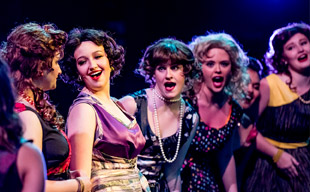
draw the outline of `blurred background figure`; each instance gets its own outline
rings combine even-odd
[[[46,177],[46,169],[43,157],[38,149],[32,144],[22,138],[22,127],[17,114],[13,110],[15,102],[14,90],[12,86],[13,83],[9,77],[9,70],[7,65],[0,57],[0,120],[0,185],[0,192],[16,192],[20,191],[29,192],[44,192],[45,181]]]

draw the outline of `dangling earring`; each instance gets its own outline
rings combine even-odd
[[[112,65],[111,68],[111,72],[114,71],[114,67]]]
[[[82,80],[81,76],[79,74],[78,76],[78,81],[81,82]]]

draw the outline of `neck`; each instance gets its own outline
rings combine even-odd
[[[216,92],[216,93],[209,90],[206,86],[202,85],[202,89],[198,92],[197,97],[198,101],[203,101],[203,103],[219,107],[220,108],[226,103],[229,98],[229,97],[223,90],[220,92]]]
[[[296,72],[292,70],[290,70],[290,72],[292,76],[292,84],[297,87],[297,92],[299,92],[304,93],[302,92],[307,91],[310,87],[310,75],[308,72],[307,74],[303,74]]]

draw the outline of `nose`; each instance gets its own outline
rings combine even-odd
[[[58,75],[62,74],[62,71],[59,65],[57,65]]]
[[[90,65],[90,69],[94,69],[98,66],[95,60],[94,59],[90,59],[89,61]]]
[[[169,68],[167,68],[166,71],[166,79],[171,79],[172,75],[172,70]]]
[[[217,73],[221,73],[221,68],[220,64],[216,64],[215,66],[215,70]]]
[[[253,92],[253,87],[251,83],[248,85],[248,92],[251,93]]]
[[[304,47],[300,45],[298,47],[298,52],[302,52],[304,49]]]

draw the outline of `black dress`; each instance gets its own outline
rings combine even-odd
[[[20,103],[15,104],[15,109],[19,112],[25,111],[27,110],[32,112],[36,114],[41,124],[42,128],[42,151],[45,161],[47,168],[47,172],[48,180],[65,180],[70,179],[69,167],[71,155],[71,148],[69,144],[68,140],[65,134],[62,130],[58,130],[57,128],[53,127],[43,120],[37,111]]]
[[[181,173],[183,182],[182,191],[193,191],[197,192],[202,191],[225,191],[222,181],[222,177],[232,156],[234,155],[234,151],[240,147],[240,139],[238,131],[242,114],[242,110],[238,103],[233,100],[231,102],[231,114],[227,123],[225,126],[219,129],[213,128],[207,125],[203,122],[200,122],[197,128],[195,136],[188,151],[188,153],[184,162],[182,173]]]
[[[245,191],[270,192],[268,191],[303,192],[310,192],[310,148],[309,144],[310,128],[310,104],[303,103],[296,93],[291,91],[289,87],[276,75],[273,74],[266,77],[270,90],[270,96],[268,105],[257,122],[257,128],[263,136],[274,141],[281,143],[282,147],[272,142],[276,147],[281,148],[293,156],[300,163],[296,168],[298,172],[298,176],[294,178],[290,178],[280,170],[277,167],[273,162],[272,158],[261,153],[258,153],[258,158],[255,164],[254,172],[250,175],[245,186]],[[310,90],[301,96],[304,100],[310,100]],[[303,144],[305,145],[289,149],[285,146],[290,146],[293,144]]]

